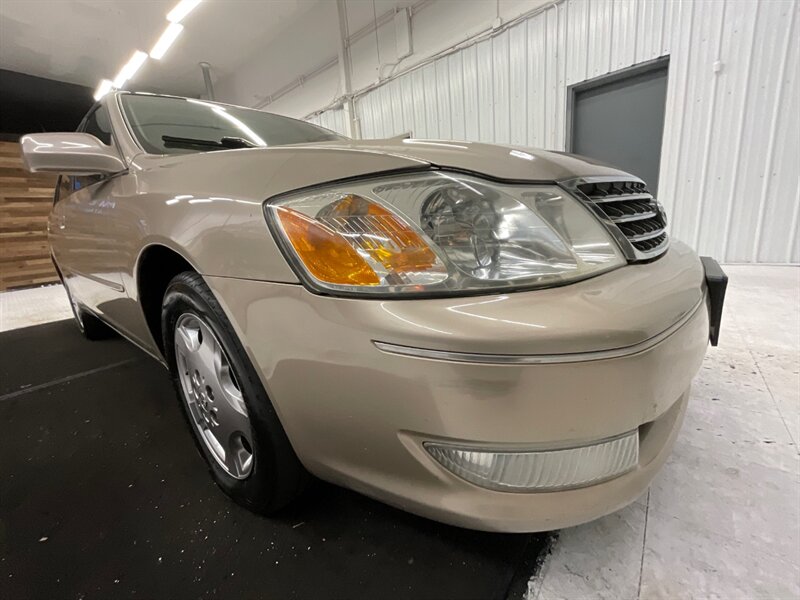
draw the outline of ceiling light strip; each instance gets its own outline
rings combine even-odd
[[[137,49],[126,64],[122,68],[113,81],[113,86],[118,89],[122,87],[127,81],[133,77],[149,56],[144,52]]]
[[[182,0],[167,14],[167,20],[173,23],[180,23],[202,0]]]
[[[176,23],[170,23],[167,27],[150,52],[150,57],[156,60],[160,60],[165,55],[167,51],[184,29],[183,25]]]
[[[103,79],[98,86],[93,97],[97,102],[111,90],[113,86],[113,82],[107,79]]]
[[[170,23],[151,50],[149,56],[156,60],[160,60],[184,29],[180,22],[200,4],[202,0],[182,0],[168,13],[166,18]],[[148,54],[137,49],[113,80],[102,79],[95,91],[94,99],[98,101],[113,89],[120,89],[134,76],[148,58]]]

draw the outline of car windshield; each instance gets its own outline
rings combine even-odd
[[[131,94],[124,94],[121,99],[124,112],[136,138],[145,151],[152,154],[180,154],[237,148],[278,146],[282,145],[347,139],[333,132],[305,122],[261,111],[217,104],[200,100]]]

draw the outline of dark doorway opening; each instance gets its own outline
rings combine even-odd
[[[654,61],[573,86],[570,95],[570,131],[568,136],[570,152],[594,158],[629,172],[645,181],[653,195],[657,195],[668,78],[668,57]]]

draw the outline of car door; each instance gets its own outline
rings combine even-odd
[[[109,227],[116,203],[114,190],[121,175],[103,176],[88,175],[84,176],[61,176],[50,221],[50,240],[54,257],[74,299],[112,324],[117,324],[119,320],[118,307],[126,297],[124,287],[115,264],[116,244]],[[115,147],[107,110],[104,105],[98,105],[85,118],[77,130],[92,134],[106,144]]]

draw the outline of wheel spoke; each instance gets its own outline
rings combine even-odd
[[[216,379],[216,374],[215,363],[217,359],[216,356],[220,349],[210,329],[201,323],[200,332],[200,344],[197,351],[197,357],[201,372],[206,379]]]
[[[222,397],[230,406],[234,410],[246,418],[248,418],[248,414],[244,399],[232,369],[224,355],[220,352],[220,358],[215,365],[215,369],[219,388]]]
[[[219,425],[212,427],[210,431],[224,451],[223,461],[228,470],[238,476],[246,475],[248,466],[246,462],[248,455],[252,455],[252,448],[249,429],[249,421],[246,417],[229,407],[223,412],[221,408],[218,417]]]
[[[176,349],[183,351],[184,356],[187,356],[197,351],[200,345],[199,338],[199,329],[191,327],[187,324],[184,324],[176,328],[175,335],[175,341]]]

